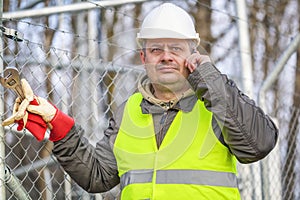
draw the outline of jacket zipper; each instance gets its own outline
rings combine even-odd
[[[164,125],[167,119],[168,114],[168,110],[170,109],[172,102],[169,102],[165,104],[164,107],[165,109],[166,107],[166,109],[163,114],[160,120],[160,128],[158,134],[157,141],[158,139],[157,144],[157,149],[158,147],[158,150],[161,145],[165,134],[163,136],[164,131],[164,127],[165,129]]]
[[[167,117],[168,112],[166,111],[165,110],[161,118],[160,123],[161,127],[165,122]]]

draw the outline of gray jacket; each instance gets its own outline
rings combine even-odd
[[[183,95],[177,102],[161,102],[151,95],[151,85],[149,86],[147,79],[143,79],[139,87],[139,91],[143,94],[144,98],[141,104],[142,112],[152,114],[157,138],[157,145],[159,146],[165,134],[173,119],[179,110],[186,112],[190,112],[198,99],[204,102],[207,109],[213,112],[212,126],[216,135],[219,139],[236,157],[242,163],[249,163],[257,161],[265,157],[274,147],[276,143],[278,135],[278,130],[270,118],[250,99],[240,91],[232,80],[228,79],[226,75],[221,74],[211,63],[205,63],[198,67],[194,72],[189,75],[188,80],[194,92]],[[114,119],[110,119],[109,126],[104,132],[104,136],[94,148],[86,138],[82,137],[84,130],[78,125],[74,125],[73,127],[64,139],[54,143],[53,153],[68,174],[84,189],[89,192],[104,192],[109,190],[118,184],[119,180],[117,166],[113,151],[114,142],[117,135],[122,117],[124,105],[124,103],[116,113]]]

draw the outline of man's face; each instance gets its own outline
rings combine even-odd
[[[158,84],[166,87],[172,89],[172,88],[180,85],[185,84],[185,80],[189,73],[188,69],[185,66],[185,61],[187,57],[191,55],[191,51],[187,40],[179,39],[167,39],[148,39],[145,44],[145,48],[144,51],[141,51],[140,56],[142,61],[145,66],[147,74],[153,84]]]

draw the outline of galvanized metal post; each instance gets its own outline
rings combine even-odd
[[[245,0],[236,0],[236,7],[238,19],[239,44],[240,53],[241,65],[242,69],[241,69],[243,85],[243,92],[244,92],[251,97],[253,97],[253,89],[252,62],[251,53],[250,40],[249,33],[248,20],[247,13],[246,4]]]
[[[252,63],[250,42],[248,22],[246,4],[245,0],[236,0],[236,9],[238,20],[239,44],[241,64],[241,70],[242,84],[243,82],[242,88],[245,93],[253,99],[253,84],[252,67]],[[259,163],[254,163],[250,165],[244,165],[240,168],[243,169],[243,173],[240,173],[244,187],[247,188],[247,194],[242,194],[242,199],[249,200],[262,200],[262,188],[260,174],[260,167]],[[251,195],[248,195],[250,191]]]
[[[0,126],[0,200],[4,200],[6,199],[5,188],[5,137],[4,130],[3,126]],[[0,42],[0,72],[4,71],[3,70],[3,59],[2,61],[3,55],[3,45],[2,38],[1,36]],[[3,5],[3,0],[0,0],[0,25],[2,25],[2,21]],[[4,97],[0,98],[0,112],[1,114],[4,113],[4,105],[3,98]],[[3,95],[3,87],[0,87],[0,95]],[[2,33],[0,30],[0,33],[2,37]],[[0,120],[1,122],[1,118]]]
[[[276,199],[281,200],[282,189],[281,180],[281,172],[280,151],[279,147],[281,142],[279,137],[277,145],[264,161],[263,164],[263,176],[264,180],[267,184],[264,185],[264,188],[267,194],[265,199]],[[274,69],[271,73],[266,79],[263,83],[259,91],[259,95],[258,100],[259,104],[262,109],[266,110],[266,93],[269,88],[273,86],[274,82],[277,80],[285,65],[292,55],[296,52],[300,45],[300,33],[298,33],[281,56],[278,61]],[[272,168],[272,175],[270,172]],[[277,121],[275,118],[275,123]],[[273,189],[276,188],[276,190]]]
[[[5,186],[5,138],[4,129],[1,125],[0,127],[0,200],[4,200],[6,199]],[[4,71],[3,70],[3,59],[2,61],[3,53],[3,46],[2,39],[0,39],[0,72]],[[0,26],[2,25],[2,21],[3,5],[3,0],[0,0]],[[1,114],[4,113],[4,105],[3,98],[1,98],[0,101],[0,112]],[[3,92],[3,87],[0,87],[0,93],[2,96]],[[2,36],[2,32],[0,31],[1,36]]]
[[[263,83],[261,88],[260,89],[259,93],[259,97],[258,101],[260,106],[263,108],[265,108],[266,107],[265,96],[266,91],[271,87],[278,78],[286,63],[293,53],[294,54],[297,50],[298,47],[299,49],[300,41],[300,33],[298,33],[291,42],[288,47],[283,54],[282,54],[273,70]]]
[[[25,200],[31,200],[30,196],[21,184],[17,177],[14,175],[8,167],[5,167],[5,182],[7,186],[10,190],[11,191],[13,191],[13,194],[16,199]]]
[[[65,5],[59,6],[54,6],[37,9],[33,9],[23,10],[11,12],[4,13],[3,16],[5,18],[19,19],[28,17],[29,18],[34,17],[45,16],[53,14],[55,14],[73,12],[77,12],[85,10],[96,9],[100,7],[114,6],[132,3],[137,3],[146,2],[147,0],[103,0],[99,1],[95,1],[83,2]]]

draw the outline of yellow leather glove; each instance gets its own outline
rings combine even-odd
[[[2,126],[5,126],[13,124],[16,121],[23,119],[24,125],[25,127],[28,118],[28,114],[26,111],[27,106],[31,103],[30,102],[34,100],[34,96],[33,92],[28,83],[25,79],[21,79],[21,84],[22,88],[25,98],[23,101],[18,97],[19,98],[16,98],[13,110],[13,115],[2,122]],[[30,89],[27,88],[29,87]]]
[[[30,111],[28,112],[36,114],[40,116],[41,116],[43,120],[47,123],[50,123],[54,117],[57,111],[56,107],[55,107],[45,99],[41,97],[36,96],[35,98],[38,104],[39,105],[33,105],[31,104],[27,106],[27,111]],[[51,127],[52,126],[48,127],[51,128]]]
[[[19,120],[23,120],[23,125],[25,126],[27,122],[28,118],[28,114],[25,107],[25,111],[23,108],[23,111],[20,111],[20,106],[21,102],[22,102],[20,98],[16,98],[13,109],[13,115],[6,119],[2,122],[2,126],[7,126],[12,124]],[[21,131],[23,128],[22,126]],[[20,129],[19,127],[18,130]]]

